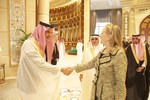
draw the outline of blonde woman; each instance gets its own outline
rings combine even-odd
[[[98,55],[92,59],[92,60],[85,64],[81,64],[74,67],[74,70],[77,72],[82,72],[82,71],[90,69],[95,68],[96,70],[95,76],[93,81],[92,94],[91,100],[125,100],[126,96],[126,89],[125,84],[127,65],[127,61],[125,53],[122,47],[122,35],[119,27],[110,23],[111,24],[107,24],[100,35],[101,39],[102,44],[106,47],[101,51],[100,51]]]

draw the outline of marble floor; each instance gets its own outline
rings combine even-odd
[[[61,80],[60,85],[61,83],[60,90],[60,100],[80,100],[81,92],[81,84],[79,80],[79,74],[78,74],[75,72],[74,71],[71,75],[67,76],[66,76],[62,74]],[[1,84],[0,85],[0,100],[19,100],[19,96],[17,87],[16,83],[16,79],[15,77],[13,78],[6,77],[5,83]],[[63,66],[67,66],[67,65],[71,66],[76,65],[77,61],[77,59],[76,55],[67,55],[66,53],[65,58],[63,62]],[[148,99],[149,100],[150,100],[150,98]]]
[[[68,76],[66,76],[62,74],[60,85],[60,100],[80,100],[81,90],[81,84],[79,80],[79,74],[78,74],[75,72],[74,72]],[[16,82],[16,78],[15,77],[13,78],[6,77],[5,82],[6,83],[0,84],[0,100],[19,100],[19,96]],[[67,66],[67,65],[71,66],[76,65],[77,61],[76,55],[67,55],[66,53],[65,58],[63,61],[63,66]],[[60,66],[62,66],[61,64]]]

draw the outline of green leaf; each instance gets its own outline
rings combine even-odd
[[[28,37],[31,35],[29,34],[28,34],[22,29],[16,29],[16,31],[20,31],[25,35],[23,36],[20,38],[19,37],[18,43],[22,45],[25,40],[29,38]]]

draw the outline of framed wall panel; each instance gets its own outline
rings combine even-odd
[[[19,63],[20,53],[20,46],[18,42],[19,38],[22,37],[23,33],[22,35],[21,31],[16,31],[16,29],[23,29],[24,31],[25,27],[25,0],[9,0],[9,6],[10,22],[10,65],[17,65]]]

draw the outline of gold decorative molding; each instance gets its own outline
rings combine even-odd
[[[127,11],[123,12],[122,19],[122,31],[124,35],[124,36],[128,36],[129,34],[129,13],[130,12]]]
[[[133,3],[133,0],[120,0],[122,7],[122,8],[127,7],[131,7]]]
[[[64,39],[66,43],[65,42],[66,46],[66,50],[71,49],[72,46],[75,47],[77,42],[78,38],[82,38],[83,40],[84,22],[84,0],[81,0],[81,2],[75,2],[71,4],[64,6],[50,9],[50,24],[53,24],[55,27],[56,31],[58,35],[58,38],[60,38],[60,37]]]
[[[79,1],[81,0],[50,0],[50,9],[58,7],[62,7],[69,4]]]
[[[146,3],[148,4],[141,4],[132,6],[134,7],[136,11],[141,11],[150,10],[150,3]]]

